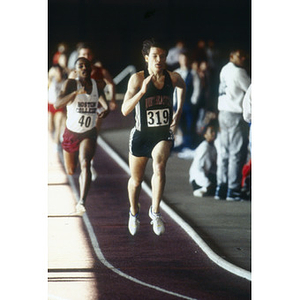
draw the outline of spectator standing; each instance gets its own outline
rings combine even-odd
[[[193,62],[197,62],[199,67],[199,64],[203,61],[207,61],[206,44],[206,43],[203,39],[199,39],[197,43],[196,47],[194,51]]]
[[[215,113],[217,112],[218,90],[219,79],[220,69],[220,53],[218,49],[216,48],[215,43],[211,38],[207,43],[206,53],[207,55],[207,60],[209,71],[209,97],[208,110]]]
[[[185,82],[186,88],[185,99],[180,120],[179,124],[179,128],[182,133],[182,143],[179,147],[181,150],[185,148],[191,149],[195,149],[196,137],[196,124],[195,119],[197,116],[196,106],[198,102],[200,95],[200,79],[197,72],[195,70],[191,69],[190,58],[187,52],[183,52],[179,54],[179,60],[180,68],[173,70],[176,72],[182,77]],[[177,92],[175,88],[174,95],[174,105],[175,111],[177,108]]]
[[[67,59],[66,53],[67,49],[67,48],[66,44],[62,43],[60,43],[59,45],[58,43],[57,50],[53,56],[52,60],[52,64],[55,65],[59,64],[59,59],[66,61]]]
[[[76,49],[72,51],[70,55],[69,54],[68,63],[67,65],[69,70],[73,70],[74,69],[75,61],[77,60],[79,51],[83,44],[84,43],[80,42],[76,44]]]
[[[178,40],[174,48],[173,46],[168,52],[167,58],[166,61],[167,64],[170,69],[170,70],[174,70],[174,69],[179,67],[179,55],[186,50],[184,42],[182,40]]]
[[[251,83],[247,91],[243,100],[243,115],[244,119],[249,125],[250,130],[249,135],[250,158],[246,165],[244,165],[242,172],[242,190],[243,194],[247,196],[247,198],[251,199],[251,157],[252,137],[252,124],[251,126],[252,118],[252,85]]]
[[[205,125],[205,120],[206,114],[209,109],[209,89],[210,77],[208,65],[207,61],[203,61],[198,64],[197,62],[197,73],[200,79],[200,96],[198,100],[196,108],[196,112],[197,116],[195,120],[196,124],[195,125],[196,129],[199,134],[202,134],[202,131]]]
[[[218,66],[219,62],[219,53],[218,49],[216,49],[214,40],[210,39],[209,39],[207,43],[206,53],[207,59],[207,61],[211,70],[215,70]]]
[[[218,160],[217,185],[215,196],[216,199],[226,198],[229,201],[241,199],[241,189],[242,169],[247,157],[248,135],[248,127],[243,118],[243,109],[242,105],[244,96],[250,84],[250,78],[243,67],[245,62],[246,56],[242,50],[238,49],[231,52],[229,61],[222,69],[220,73],[220,79],[218,103],[219,116],[220,136],[220,159]]]
[[[249,136],[250,144],[250,148],[251,150],[252,134],[251,126],[252,118],[252,85],[250,85],[247,91],[243,100],[243,115],[244,119],[248,124],[249,122],[250,131]]]

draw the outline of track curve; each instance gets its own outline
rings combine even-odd
[[[127,182],[129,175],[98,145],[94,161],[94,166],[98,173],[96,181],[92,183],[86,204],[87,212],[83,218],[86,230],[95,253],[95,259],[94,272],[96,277],[100,299],[187,299],[240,299],[251,299],[251,282],[232,274],[221,268],[211,261],[181,227],[176,224],[167,214],[163,214],[166,224],[166,232],[163,236],[159,237],[154,234],[150,225],[150,220],[147,214],[152,199],[143,190],[140,197],[141,207],[140,217],[141,223],[140,230],[136,236],[132,237],[127,230],[128,213]],[[73,177],[69,177],[74,191],[78,194],[78,172]]]

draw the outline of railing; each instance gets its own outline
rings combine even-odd
[[[116,86],[129,75],[136,73],[136,69],[135,66],[131,65],[129,65],[114,78],[113,79],[114,82]],[[122,93],[116,93],[116,100],[123,100],[124,96],[124,94]],[[106,86],[104,90],[106,94],[107,98],[107,100],[110,100],[111,96],[108,92],[108,87]]]
[[[118,85],[126,76],[130,74],[131,75],[135,73],[136,73],[136,69],[135,66],[131,65],[128,66],[116,76],[113,80],[116,85]]]

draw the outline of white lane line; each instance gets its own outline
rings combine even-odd
[[[116,268],[111,264],[107,261],[102,252],[92,226],[88,217],[87,213],[86,212],[83,216],[83,220],[88,232],[94,250],[98,258],[103,265],[120,276],[138,284],[151,288],[163,293],[169,294],[176,297],[189,300],[198,300],[200,299],[193,298],[170,291],[167,290],[154,285],[149,284],[135,278],[123,272]],[[73,177],[68,175],[68,178],[72,189],[78,202],[79,200],[79,194],[73,178]]]
[[[195,242],[210,259],[219,266],[228,271],[238,276],[246,279],[251,281],[251,272],[241,268],[225,260],[214,252],[187,222],[186,222],[177,214],[162,200],[161,203],[161,208],[182,228]],[[130,175],[130,170],[128,164],[98,135],[97,142],[98,144],[108,155],[112,157],[127,174]],[[151,190],[147,184],[143,181],[142,187],[145,192],[152,198],[152,194]]]

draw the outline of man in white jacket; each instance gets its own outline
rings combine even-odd
[[[249,122],[250,131],[249,135],[250,143],[249,142],[250,147],[250,151],[251,151],[252,137],[251,123],[252,119],[252,85],[250,85],[247,91],[243,100],[243,115],[244,119],[248,124]]]
[[[248,142],[248,126],[243,117],[243,102],[244,96],[250,84],[250,78],[244,68],[246,56],[242,50],[235,50],[230,53],[230,60],[222,69],[220,75],[220,80],[218,104],[220,133],[220,148],[218,156],[217,186],[215,196],[216,199],[225,198],[230,201],[241,199],[241,189],[242,169],[246,159]]]

